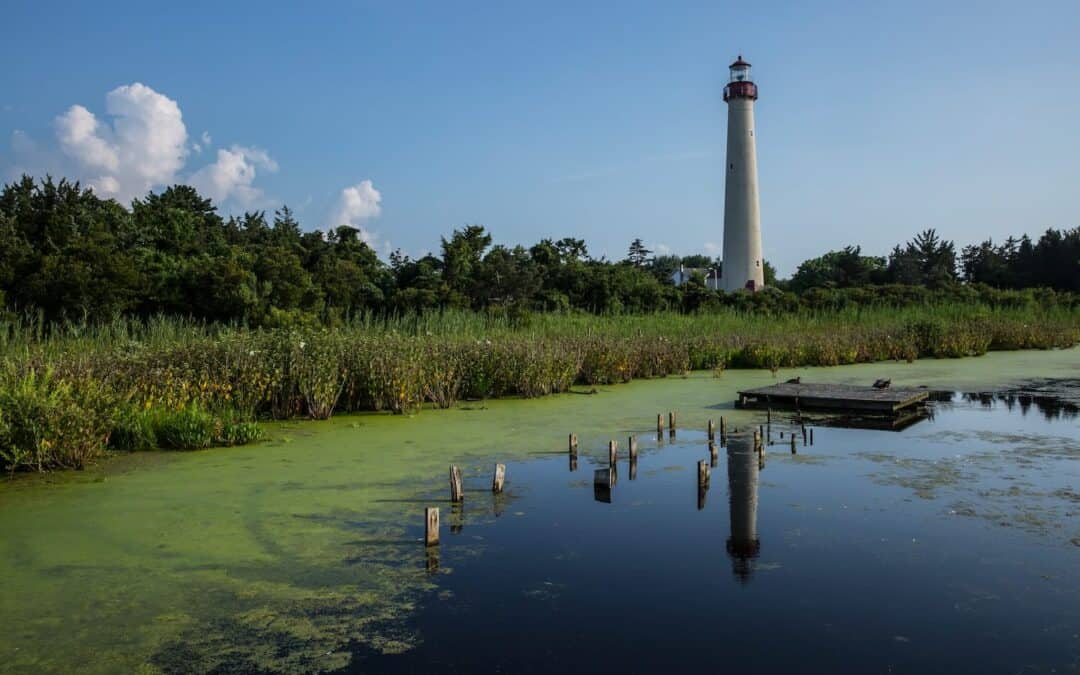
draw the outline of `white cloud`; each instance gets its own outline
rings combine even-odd
[[[663,243],[657,243],[653,245],[655,255],[667,255],[671,253],[671,247]]]
[[[703,246],[705,252],[710,255],[715,256],[720,254],[722,250],[721,246],[713,242],[705,242]]]
[[[381,193],[375,189],[371,180],[364,180],[357,184],[343,188],[329,219],[328,227],[332,229],[342,225],[347,225],[357,228],[362,241],[375,248],[379,241],[379,235],[362,226],[363,222],[380,215],[381,211]],[[382,248],[389,247],[389,242],[382,242]]]
[[[106,112],[112,121],[102,121],[82,105],[74,105],[55,119],[57,137],[62,150],[79,164],[85,179],[99,192],[125,203],[156,186],[172,183],[187,158],[187,134],[180,109],[175,101],[140,83],[117,87],[106,95]]]
[[[344,224],[358,226],[360,222],[378,216],[381,212],[381,193],[375,189],[371,180],[364,180],[357,184],[344,188],[332,213],[329,226],[334,227]]]
[[[278,165],[263,149],[234,145],[227,149],[218,149],[216,161],[200,169],[190,176],[188,182],[206,196],[219,203],[231,200],[243,207],[257,206],[263,199],[263,191],[253,186],[259,168],[273,173],[278,170]]]

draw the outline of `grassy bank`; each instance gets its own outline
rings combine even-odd
[[[258,438],[257,420],[302,416],[323,420],[339,412],[368,411],[417,412],[427,405],[447,407],[462,399],[548,395],[581,385],[609,384],[703,369],[827,366],[876,361],[979,355],[991,350],[1066,348],[1080,341],[1080,310],[1060,308],[988,308],[954,303],[904,308],[864,308],[765,316],[730,310],[698,315],[665,314],[607,317],[547,314],[516,321],[469,313],[428,314],[387,320],[363,319],[332,329],[251,330],[162,319],[145,323],[120,321],[94,327],[70,326],[44,330],[32,325],[9,325],[0,334],[0,461],[6,470],[79,468],[111,449],[130,450],[156,447],[181,449],[245,443]]]

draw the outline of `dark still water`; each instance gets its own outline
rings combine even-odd
[[[710,458],[705,434],[687,429],[661,443],[644,429],[612,430],[619,443],[618,478],[607,503],[593,489],[593,469],[607,466],[607,447],[582,448],[575,471],[564,453],[509,464],[507,494],[494,499],[487,467],[469,467],[463,509],[442,502],[442,543],[428,562],[436,589],[425,594],[407,621],[419,644],[402,654],[385,655],[357,646],[347,673],[695,672],[783,673],[804,672],[1019,673],[1080,672],[1080,423],[1073,409],[985,396],[935,404],[934,417],[899,432],[814,426],[814,445],[789,450],[792,427],[775,419],[764,465],[746,442],[720,449],[707,491],[699,495],[696,463]],[[640,437],[636,471],[627,463],[627,436]],[[421,537],[420,518],[411,536]]]

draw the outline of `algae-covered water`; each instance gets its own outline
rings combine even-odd
[[[736,390],[801,374],[808,381],[868,382],[878,378],[957,391],[986,392],[1033,380],[1080,379],[1080,350],[998,353],[974,359],[767,372],[736,371],[641,382],[537,400],[476,402],[412,417],[369,415],[268,427],[270,440],[255,446],[190,453],[145,453],[117,458],[84,473],[20,478],[0,485],[0,672],[219,672],[681,672],[719,665],[741,672],[1076,672],[1080,666],[1080,423],[1073,412],[989,396],[937,404],[933,418],[898,432],[815,427],[814,446],[769,446],[764,468],[737,447],[721,448],[707,492],[697,492],[696,461],[709,458],[703,430],[710,417],[744,429],[765,421],[760,413],[732,410]],[[610,502],[596,500],[592,470],[607,463],[606,441],[639,435],[641,452],[633,479],[623,451]],[[424,506],[442,507],[442,544],[428,555],[421,543]],[[451,508],[445,474],[451,461],[465,470],[464,507]],[[678,410],[680,433],[656,443],[656,413]],[[508,464],[507,492],[496,499],[489,490],[493,462]],[[564,446],[571,430],[580,436],[578,468],[572,472]],[[772,433],[792,430],[776,415]]]

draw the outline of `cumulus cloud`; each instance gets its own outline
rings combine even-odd
[[[705,242],[703,246],[706,253],[710,255],[715,256],[720,254],[722,250],[721,246],[713,242]]]
[[[234,145],[227,149],[218,149],[216,161],[198,170],[189,178],[188,182],[206,196],[219,203],[231,200],[243,207],[250,207],[258,205],[263,201],[263,192],[253,185],[259,168],[273,173],[278,170],[278,165],[265,150],[257,148]]]
[[[661,243],[655,243],[654,246],[654,253],[661,255],[666,255],[670,254],[672,249],[667,244]]]
[[[341,193],[331,216],[330,222],[331,228],[344,224],[357,226],[363,221],[378,216],[381,212],[381,193],[375,189],[371,180],[364,180],[357,184],[344,188]]]
[[[86,108],[75,104],[55,120],[56,133],[62,151],[77,162],[85,178],[96,191],[125,203],[156,186],[173,182],[185,163],[188,152],[187,133],[178,104],[173,100],[140,83],[117,87],[106,95],[106,112],[109,119],[102,121]]]
[[[378,234],[367,229],[362,223],[381,214],[381,194],[373,185],[372,180],[364,180],[357,184],[343,188],[331,213],[328,225],[331,229],[345,224],[358,229],[361,240],[374,248],[378,246],[379,238]],[[389,242],[382,242],[382,248],[389,247]]]

